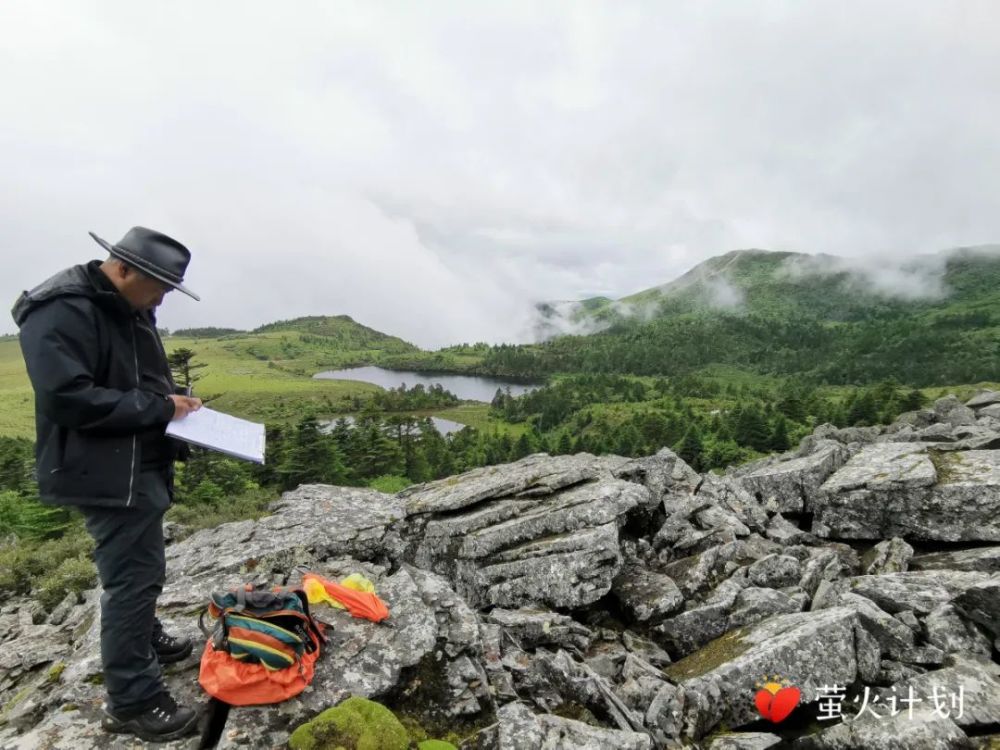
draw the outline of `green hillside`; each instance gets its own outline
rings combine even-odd
[[[336,316],[308,316],[266,324],[254,330],[251,334],[288,333],[298,333],[307,338],[307,343],[319,344],[324,348],[340,351],[351,351],[395,354],[419,351],[418,347],[399,338],[385,334],[356,322],[346,314]]]
[[[353,411],[361,399],[381,389],[358,381],[313,380],[312,375],[321,370],[379,363],[385,355],[420,351],[414,345],[356,323],[347,316],[321,317],[317,316],[273,323],[249,333],[232,333],[211,337],[204,334],[212,329],[196,329],[193,336],[166,336],[164,342],[167,352],[184,347],[196,352],[196,360],[206,365],[196,386],[197,395],[212,401],[213,406],[242,417],[271,422],[283,422],[299,418],[305,410],[314,410],[321,414],[333,414]],[[34,438],[33,397],[16,336],[0,339],[0,435]]]
[[[888,275],[854,270],[839,258],[753,250],[733,252],[707,261],[673,282],[617,300],[586,300],[563,314],[569,330],[590,324],[597,334],[557,336],[540,345],[493,347],[483,353],[478,371],[499,375],[537,377],[556,372],[612,372],[642,375],[682,375],[720,364],[770,376],[800,376],[827,384],[864,384],[892,378],[919,386],[996,380],[1000,364],[1000,254],[992,248],[958,250],[942,256],[915,259],[909,268],[897,269]],[[554,317],[566,306],[548,305],[540,311],[549,328],[559,327]]]

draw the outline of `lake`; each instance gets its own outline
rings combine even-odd
[[[387,389],[399,387],[404,384],[409,388],[419,383],[427,387],[438,384],[461,399],[485,402],[491,402],[498,388],[510,388],[511,394],[517,396],[541,386],[540,385],[519,383],[489,377],[390,370],[373,366],[353,368],[320,372],[312,377],[319,379],[329,379],[352,380],[371,383]]]

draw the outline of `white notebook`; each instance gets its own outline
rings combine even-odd
[[[265,425],[238,418],[203,406],[199,409],[178,420],[171,421],[167,426],[166,435],[203,447],[239,458],[263,464],[265,447]]]

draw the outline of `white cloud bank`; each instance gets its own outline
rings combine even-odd
[[[164,326],[249,326],[305,314],[349,314],[360,322],[428,347],[473,340],[522,340],[530,334],[532,301],[627,294],[671,280],[705,258],[745,246],[879,258],[904,256],[1000,239],[1000,48],[994,41],[1000,10],[994,3],[885,2],[853,10],[835,2],[563,3],[217,3],[45,2],[6,0],[0,24],[0,241],[0,296],[9,299],[68,264],[99,256],[87,229],[114,241],[133,224],[153,226],[187,243],[195,254],[187,279],[204,302],[169,297],[160,316]]]

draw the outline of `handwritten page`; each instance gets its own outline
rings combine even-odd
[[[239,458],[263,464],[265,447],[265,428],[263,424],[255,423],[216,411],[206,407],[202,407],[183,418],[169,422],[166,431],[166,435],[200,446]]]

